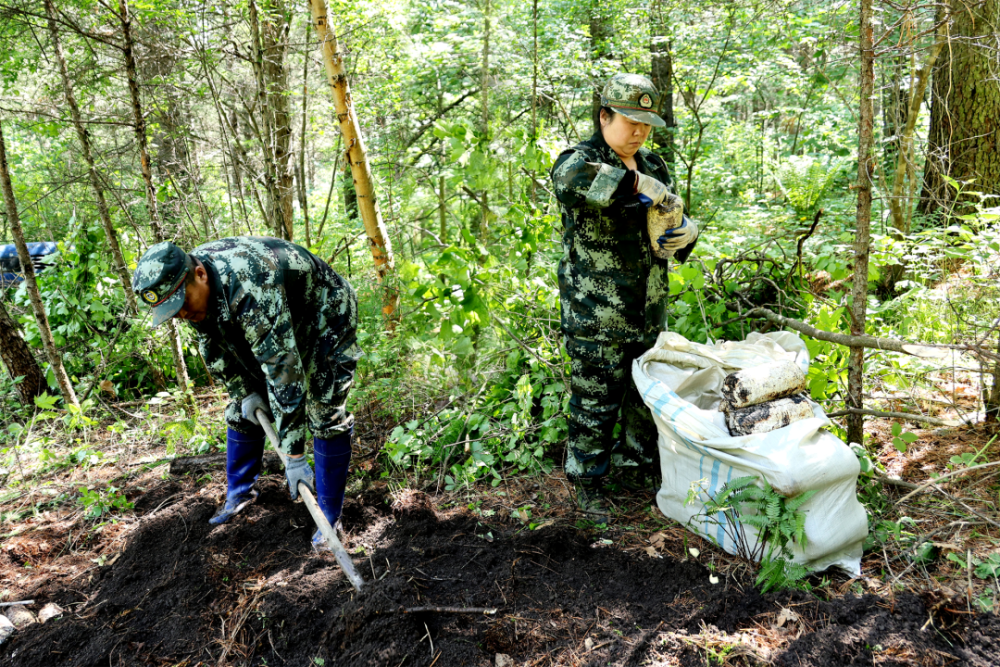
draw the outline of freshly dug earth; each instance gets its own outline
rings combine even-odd
[[[170,482],[139,499],[136,510],[145,513],[120,555],[72,582],[57,578],[31,593],[39,605],[53,600],[68,610],[63,617],[19,633],[0,649],[0,665],[21,667],[163,665],[425,666],[495,665],[500,653],[519,666],[556,665],[607,666],[738,664],[813,665],[995,665],[1000,663],[1000,623],[995,615],[973,615],[951,602],[928,602],[909,592],[892,599],[850,596],[825,602],[801,592],[762,596],[745,582],[724,579],[711,584],[711,572],[700,564],[620,550],[576,528],[550,526],[533,531],[484,519],[462,509],[437,514],[426,496],[412,491],[392,499],[384,490],[370,490],[347,503],[344,522],[357,553],[354,561],[369,583],[362,595],[355,594],[331,557],[314,555],[309,551],[310,520],[302,504],[293,504],[276,478],[268,478],[258,502],[226,526],[209,526],[216,500],[199,494],[193,482]],[[497,607],[496,616],[400,611],[417,606]]]

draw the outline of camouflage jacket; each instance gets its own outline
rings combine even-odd
[[[351,286],[324,262],[300,246],[279,239],[262,237],[230,237],[198,246],[189,253],[203,263],[209,276],[210,295],[207,315],[201,323],[191,323],[198,334],[199,347],[211,373],[225,382],[231,398],[238,399],[255,391],[268,394],[272,411],[291,413],[304,408],[308,369],[315,373],[322,373],[331,339],[329,332],[352,327],[357,317],[355,297]]]
[[[555,194],[560,204],[563,224],[562,255],[558,270],[561,304],[562,329],[565,335],[608,342],[644,342],[651,345],[665,324],[668,289],[668,263],[653,256],[646,224],[647,209],[634,193],[615,193],[628,169],[598,131],[589,139],[560,153],[551,171]],[[659,180],[672,190],[672,179],[663,160],[643,147],[635,156],[638,171]],[[695,242],[675,253],[675,259],[684,262],[694,247]]]

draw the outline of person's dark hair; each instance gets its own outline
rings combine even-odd
[[[599,133],[601,132],[601,118],[602,114],[606,114],[610,123],[613,119],[617,112],[610,107],[605,106],[601,106],[594,119],[595,127],[595,131]]]

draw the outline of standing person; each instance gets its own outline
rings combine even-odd
[[[227,424],[227,498],[209,523],[223,524],[257,498],[255,483],[261,469],[265,434],[255,414],[258,408],[273,416],[283,451],[291,457],[285,472],[292,498],[298,498],[298,481],[304,481],[315,490],[319,507],[333,526],[339,519],[343,505],[354,419],[345,406],[360,351],[356,343],[357,301],[351,285],[320,259],[298,245],[278,239],[259,237],[232,237],[200,245],[189,254],[171,242],[157,243],[144,254],[134,273],[132,288],[152,310],[154,327],[175,316],[188,321],[198,334],[199,347],[211,373],[225,382],[231,399],[224,416]],[[313,437],[315,476],[304,455],[307,423]],[[311,540],[316,549],[328,548],[318,529]]]
[[[666,125],[654,111],[659,108],[659,93],[645,76],[618,73],[603,88],[599,121],[591,138],[562,152],[550,172],[563,217],[563,255],[558,268],[562,330],[566,349],[571,361],[571,389],[566,474],[575,484],[579,508],[602,518],[607,516],[603,485],[612,463],[631,465],[640,481],[657,471],[657,429],[631,378],[631,362],[652,345],[665,324],[668,275],[668,262],[653,255],[647,228],[647,209],[673,196],[671,178],[664,160],[642,147],[653,127]],[[699,236],[696,224],[685,217],[683,225],[658,238],[659,246],[671,252],[677,261],[685,262]],[[617,443],[613,436],[620,412],[622,429]]]

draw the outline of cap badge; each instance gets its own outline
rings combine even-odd
[[[652,99],[648,93],[644,93],[639,99],[639,103],[642,108],[647,109],[651,108],[653,105]]]
[[[145,300],[151,304],[155,304],[159,299],[156,293],[151,290],[146,290],[142,295]]]

